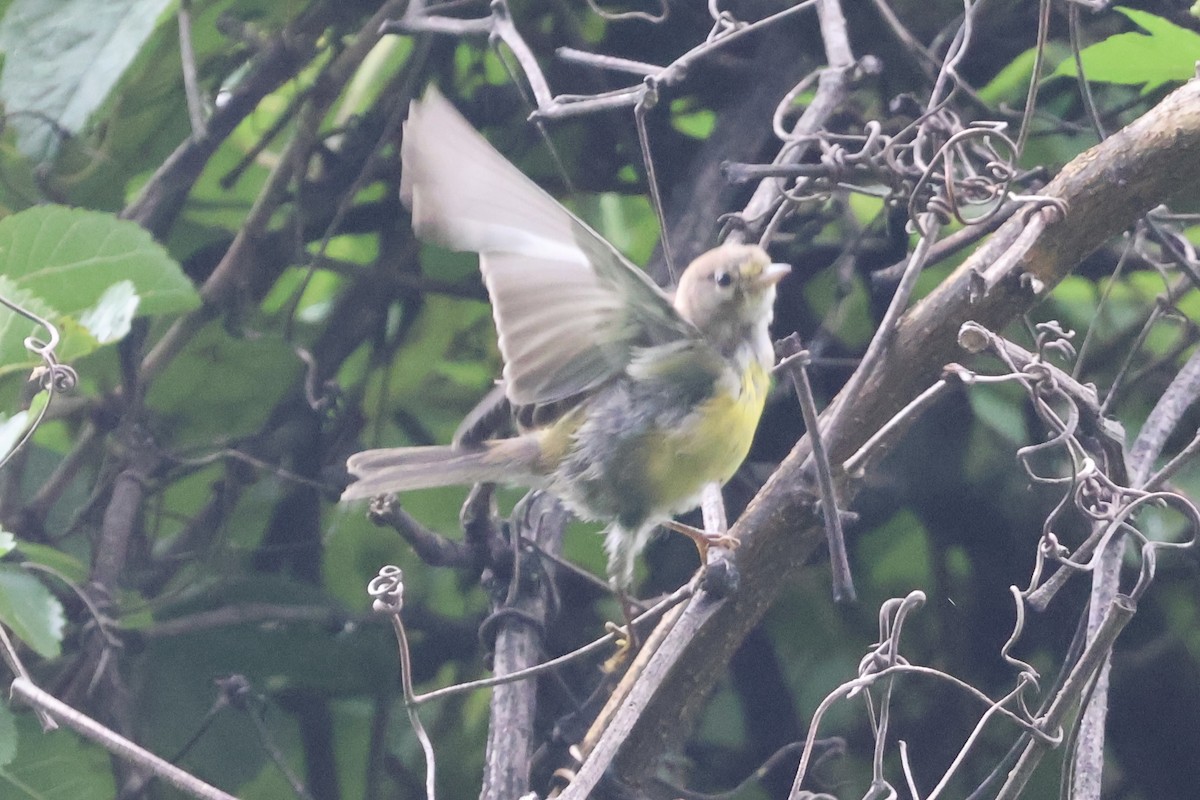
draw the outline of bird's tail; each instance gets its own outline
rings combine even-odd
[[[530,435],[510,439],[490,441],[471,449],[443,446],[411,447],[370,450],[357,453],[348,459],[347,469],[357,480],[344,490],[341,501],[362,499],[379,495],[419,489],[488,482],[522,486],[535,486],[541,483],[541,477],[536,471],[540,450],[536,439]]]

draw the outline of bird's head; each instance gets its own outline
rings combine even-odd
[[[674,297],[674,306],[681,316],[719,344],[729,344],[727,337],[745,336],[748,330],[765,329],[772,319],[777,283],[790,272],[790,265],[772,262],[766,252],[757,245],[725,244],[707,252],[695,259],[683,273]]]

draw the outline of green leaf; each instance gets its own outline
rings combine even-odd
[[[1084,49],[1081,53],[1084,73],[1090,81],[1139,86],[1146,92],[1168,83],[1181,83],[1193,78],[1200,53],[1200,35],[1147,12],[1126,8],[1117,8],[1147,34],[1133,32],[1117,34]],[[1077,75],[1074,58],[1064,59],[1050,77]]]
[[[105,213],[49,205],[33,208],[0,220],[0,271],[21,287],[31,291],[61,313],[78,315],[97,304],[111,285],[123,280],[130,280],[141,299],[140,314],[149,315],[186,311],[198,305],[199,299],[190,282],[167,252],[140,226]]]
[[[42,657],[50,659],[59,656],[65,619],[62,607],[57,598],[39,581],[25,570],[14,565],[0,564],[0,620],[20,639]]]
[[[90,567],[74,556],[52,546],[22,540],[17,543],[17,549],[23,560],[45,567],[57,573],[62,580],[82,584],[87,581]]]
[[[7,305],[0,305],[0,374],[12,369],[23,368],[40,362],[25,345],[28,337],[44,342],[49,340],[50,332],[38,323],[7,306],[14,306],[49,321],[58,316],[56,311],[44,303],[31,292],[18,286],[3,273],[4,267],[0,266],[0,297],[7,301]],[[0,265],[4,262],[4,254],[0,251]]]
[[[20,445],[22,437],[26,435],[29,428],[39,417],[49,399],[49,391],[39,391],[30,401],[27,409],[17,412],[8,418],[0,412],[0,461],[4,460],[12,451]],[[0,555],[8,551],[4,550]]]
[[[906,592],[914,587],[931,588],[934,578],[931,568],[933,560],[928,532],[920,519],[908,510],[903,510],[896,513],[885,523],[861,538],[857,548],[864,563],[874,565],[866,582],[873,587],[895,594]]]
[[[395,72],[405,65],[413,48],[413,40],[407,37],[387,36],[378,41],[364,60],[349,83],[333,120],[336,126],[344,125],[357,115],[367,112],[388,84]]]
[[[677,130],[692,138],[703,140],[710,136],[715,125],[716,115],[711,109],[694,107],[693,103],[687,99],[681,99],[671,103],[671,124]]]
[[[109,754],[102,748],[82,740],[74,731],[64,728],[47,733],[41,732],[33,715],[24,714],[17,718],[18,738],[18,756],[11,765],[0,766],[0,796],[10,800],[43,800],[68,797],[72,800],[111,800],[117,793],[113,785],[112,767]]]
[[[1009,445],[1014,447],[1026,444],[1029,440],[1029,433],[1027,421],[1023,411],[1022,399],[1013,387],[994,385],[981,385],[974,388],[967,394],[976,417],[981,424],[996,434]]]
[[[0,294],[53,323],[66,341],[56,352],[60,360],[70,360],[124,336],[133,316],[179,313],[198,306],[199,297],[179,266],[143,228],[109,214],[55,206],[39,206],[0,220]],[[50,333],[35,323],[5,309],[0,309],[0,374],[38,364],[38,359],[26,351],[22,340],[33,334],[47,342]]]
[[[188,349],[175,359],[151,389],[147,398],[148,405],[171,422],[168,441],[178,445],[214,444],[255,430],[263,424],[282,394],[291,389],[302,365],[290,348],[278,338],[267,337],[235,339],[216,326],[209,326],[197,335]],[[198,403],[208,410],[197,414]]]
[[[1030,48],[1014,58],[995,75],[989,83],[979,90],[979,96],[985,102],[993,106],[1004,100],[1015,100],[1022,97],[1027,93],[1037,53],[1036,48]]]
[[[571,206],[607,240],[636,264],[643,264],[648,261],[659,238],[658,222],[648,198],[643,195],[628,195],[611,192],[580,195]]]
[[[104,344],[118,341],[129,332],[140,299],[135,290],[131,281],[123,280],[108,287],[94,306],[80,315],[79,321],[99,343]]]
[[[854,192],[849,194],[847,201],[850,210],[861,225],[866,226],[884,214],[886,210],[885,200],[881,197]]]
[[[4,459],[14,448],[26,430],[30,416],[29,412],[22,411],[15,413],[10,418],[0,414],[0,460]]]
[[[0,75],[0,100],[9,112],[21,112],[9,120],[17,131],[18,148],[28,157],[39,160],[52,159],[60,142],[60,131],[75,133],[82,131],[94,112],[103,104],[154,29],[171,0],[107,0],[99,4],[90,0],[15,0],[0,21],[0,51],[5,54],[4,70]]]

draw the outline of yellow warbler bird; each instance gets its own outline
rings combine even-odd
[[[358,479],[341,495],[344,500],[439,486],[488,482],[547,489],[581,518],[605,522],[609,577],[620,590],[631,586],[635,560],[658,525],[697,506],[705,484],[730,480],[749,450],[768,392],[773,351],[769,334],[777,283],[791,268],[773,262],[759,246],[726,244],[703,254],[687,267],[672,298],[617,250],[497,153],[438,92],[432,89],[411,106],[402,141],[402,196],[419,237],[454,250],[478,252],[499,338],[505,393],[527,425],[516,436],[469,446],[407,447],[364,451],[350,457],[347,470]]]

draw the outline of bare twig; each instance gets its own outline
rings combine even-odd
[[[40,689],[23,676],[13,680],[10,691],[13,696],[46,713],[53,718],[74,730],[85,738],[100,745],[115,756],[148,771],[178,789],[201,800],[237,800],[233,796],[207,784],[181,769],[153,754]]]
[[[1105,615],[1092,641],[1088,646],[1070,674],[1064,687],[1056,696],[1050,707],[1038,721],[1038,728],[1044,733],[1057,733],[1065,720],[1068,713],[1079,701],[1085,689],[1101,666],[1107,659],[1114,641],[1132,617],[1137,607],[1127,598],[1118,596]],[[1020,796],[1037,764],[1048,747],[1048,742],[1035,738],[1028,743],[995,800],[1015,800]]]
[[[786,367],[798,396],[806,428],[812,441],[814,464],[820,489],[820,500],[825,521],[833,584],[834,600],[840,602],[853,602],[857,599],[847,555],[841,518],[842,513],[838,506],[834,480],[819,428],[818,412],[806,369],[807,351],[803,350],[798,335],[793,334],[778,343],[783,359],[778,367]]]
[[[407,513],[393,496],[376,497],[370,502],[369,517],[375,524],[390,527],[398,533],[424,562],[433,566],[466,568],[473,563],[473,555],[465,543],[449,539],[427,528]]]
[[[31,682],[31,677],[18,656],[17,650],[9,636],[6,628],[0,624],[0,660],[3,660],[8,667],[14,678],[19,678]],[[35,712],[44,733],[55,730],[59,727],[56,721],[43,709],[35,707]]]
[[[1186,410],[1200,398],[1200,351],[1195,351],[1173,379],[1149,415],[1130,451],[1129,458],[1131,476],[1134,487],[1144,485],[1169,436],[1175,432]]]
[[[205,129],[205,113],[198,83],[195,52],[192,44],[191,23],[191,0],[181,0],[180,6],[177,12],[181,60],[181,67],[189,116],[194,136],[201,136]]]
[[[436,800],[436,758],[432,744],[417,712],[413,688],[411,658],[407,635],[402,616],[404,586],[402,571],[397,567],[388,565],[381,568],[378,575],[368,585],[368,594],[372,597],[374,610],[387,614],[392,622],[398,645],[403,696],[410,723],[422,747],[426,768],[425,780],[426,800]]]
[[[540,676],[571,662],[587,658],[611,648],[620,635],[618,631],[613,631],[575,650],[532,667],[515,671],[505,675],[461,683],[413,696],[412,703],[417,706],[456,695]],[[672,609],[691,598],[695,592],[695,588],[689,584],[658,601],[649,609],[638,615],[632,622],[639,627],[659,619]]]

